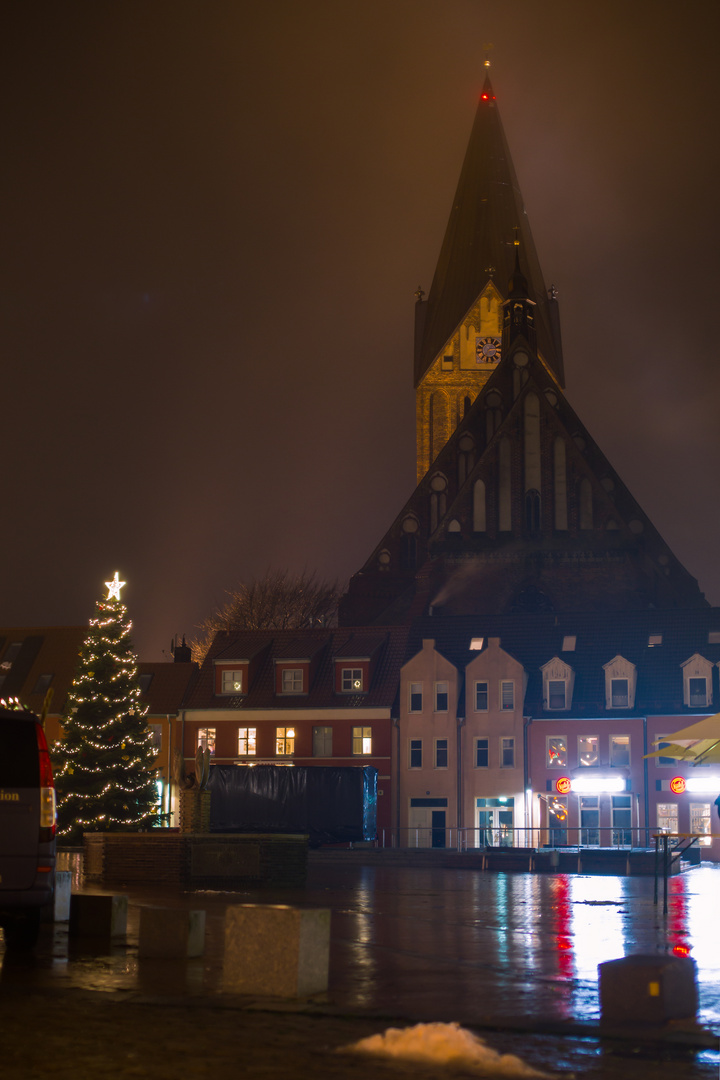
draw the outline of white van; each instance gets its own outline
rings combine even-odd
[[[56,852],[56,824],[55,791],[48,747],[43,728],[36,715],[20,707],[7,707],[4,701],[0,705],[0,926],[3,930],[6,948],[31,950],[37,941],[40,925],[41,908],[52,900],[54,884]]]

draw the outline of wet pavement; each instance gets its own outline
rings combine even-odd
[[[667,915],[654,903],[652,878],[492,873],[363,863],[360,857],[311,856],[307,890],[227,893],[129,889],[128,942],[94,949],[68,939],[66,925],[46,926],[34,960],[15,959],[0,952],[0,997],[5,1035],[11,1000],[20,1025],[25,1008],[41,1007],[46,1017],[58,1011],[58,1030],[70,1068],[73,1060],[69,1016],[78,1014],[81,1027],[91,1015],[114,1031],[121,1024],[154,1047],[152,1033],[141,1036],[140,1016],[154,1015],[153,1033],[169,1010],[180,1030],[203,1016],[203,1035],[196,1033],[195,1074],[221,1075],[219,1040],[242,1027],[244,1075],[301,1076],[305,1067],[319,1075],[352,1075],[356,1061],[335,1056],[337,1046],[390,1026],[421,1021],[456,1021],[484,1035],[495,1049],[515,1053],[540,1069],[586,1076],[653,1076],[654,1080],[718,1076],[720,1055],[714,1048],[644,1045],[640,1038],[617,1042],[597,1039],[598,1011],[597,964],[632,953],[689,955],[697,962],[700,1024],[720,1034],[720,936],[717,917],[720,869],[707,864],[670,880]],[[303,1003],[247,1000],[225,992],[223,984],[224,914],[229,903],[286,903],[332,909],[329,993]],[[181,962],[137,958],[139,910],[144,903],[206,910],[206,949],[202,957]],[[140,1057],[105,1075],[163,1075],[146,1046]],[[21,1054],[15,1076],[32,1077],[32,1062]],[[269,1064],[286,1040],[285,1064]],[[3,1063],[12,1060],[0,1042]],[[161,1061],[174,1060],[172,1045]],[[322,1062],[311,1056],[325,1046]]]

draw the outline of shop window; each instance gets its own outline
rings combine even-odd
[[[624,767],[630,765],[630,736],[610,736],[610,765],[613,767]]]
[[[276,727],[276,756],[290,756],[294,754],[295,730],[293,727]]]
[[[489,767],[489,739],[485,737],[480,737],[475,739],[475,768],[485,768]]]
[[[550,846],[567,846],[567,826],[568,820],[567,797],[553,796],[548,800],[548,828],[549,834],[548,839]]]
[[[690,833],[701,834],[701,838],[698,842],[700,846],[709,846],[712,842],[710,834],[711,832],[711,803],[690,803]]]
[[[238,730],[238,756],[255,756],[257,752],[257,729],[253,727],[240,727]]]
[[[488,683],[485,681],[475,683],[475,711],[484,712],[488,711]]]
[[[409,712],[421,712],[423,708],[423,689],[422,682],[410,683],[409,696]]]
[[[567,743],[565,737],[547,737],[546,745],[547,749],[547,767],[552,768],[567,768],[568,761],[567,748]]]
[[[440,769],[446,769],[448,766],[448,739],[435,739],[435,768]]]
[[[448,682],[437,682],[435,685],[435,712],[447,712],[449,705],[449,686]]]
[[[632,840],[631,820],[632,812],[631,795],[612,795],[612,818],[613,834],[612,841],[613,845],[631,846]]]
[[[659,803],[657,806],[657,827],[659,832],[673,833],[674,834],[678,832],[678,805],[675,803]]]
[[[422,739],[411,739],[409,742],[409,767],[412,769],[422,769]]]
[[[599,796],[580,796],[579,800],[580,820],[580,844],[595,846],[600,844],[599,814]]]
[[[500,762],[501,768],[515,768],[515,755],[514,738],[510,737],[502,737],[500,740]]]
[[[332,747],[332,726],[313,726],[313,757],[331,757],[333,752]]]
[[[597,766],[599,761],[598,744],[598,736],[578,736],[578,763],[579,767],[593,767]]]
[[[205,727],[197,729],[197,736],[196,747],[202,749],[203,751],[208,750],[211,757],[215,755],[216,741],[216,728]]]
[[[352,732],[352,751],[353,755],[368,755],[372,753],[372,736],[371,727],[353,727]]]

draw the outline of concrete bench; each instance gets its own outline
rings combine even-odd
[[[635,954],[599,964],[599,991],[601,1011],[601,1030],[646,1027],[661,1027],[671,1021],[695,1019],[698,1001],[695,961],[690,958],[670,955],[639,955]]]
[[[72,885],[72,875],[71,871],[56,871],[53,898],[53,922],[68,922],[70,917],[70,909]]]
[[[128,896],[123,894],[99,894],[77,893],[72,895],[70,905],[69,933],[70,937],[89,938],[125,939],[127,931]]]
[[[284,905],[241,904],[228,907],[226,912],[223,984],[226,991],[252,995],[294,998],[326,992],[328,984],[330,931],[330,909],[302,909]]]
[[[154,906],[143,906],[140,911],[138,957],[161,958],[175,959],[201,956],[204,951],[206,914],[204,910],[173,909]]]

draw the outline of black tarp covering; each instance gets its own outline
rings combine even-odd
[[[377,770],[373,767],[309,767],[216,765],[211,767],[208,786],[211,793],[211,832],[307,833],[311,845],[369,840],[376,837],[377,791]]]

